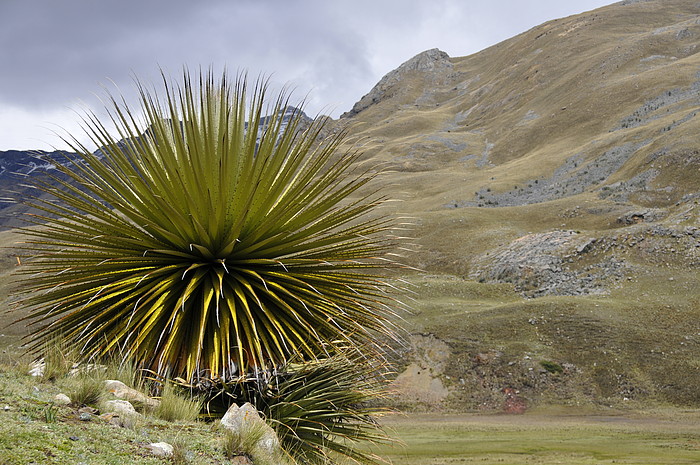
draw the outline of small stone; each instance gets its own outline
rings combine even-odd
[[[62,393],[60,393],[55,396],[54,395],[54,400],[57,404],[62,405],[67,405],[71,404],[71,399],[66,395]]]
[[[78,363],[74,363],[72,367],[68,374],[70,376],[74,377],[82,374],[94,372],[102,372],[106,371],[106,366],[102,365],[94,364],[88,364],[82,365]]]
[[[116,380],[105,380],[105,386],[106,390],[117,398],[132,401],[139,402],[150,407],[157,407],[161,401],[149,397],[135,389],[126,386],[123,382]]]
[[[118,427],[123,427],[125,426],[124,419],[120,418],[118,414],[109,412],[111,413],[106,413],[99,416],[102,420],[106,421],[109,424]]]
[[[84,412],[80,412],[78,418],[81,421],[85,421],[85,422],[93,420],[92,419],[92,415],[88,413]]]
[[[230,462],[233,465],[254,465],[254,464],[250,458],[244,455],[240,455],[242,456],[236,456],[231,459]]]
[[[129,401],[123,400],[111,400],[106,402],[105,403],[105,408],[108,412],[120,414],[125,415],[140,415]]]
[[[9,405],[5,405],[3,408],[4,411],[9,411],[10,409]]]
[[[159,456],[171,456],[174,450],[173,446],[167,443],[163,442],[156,443],[150,443],[147,447],[154,455]]]
[[[79,437],[75,436],[69,436],[69,439],[73,441],[78,441],[79,439]]]

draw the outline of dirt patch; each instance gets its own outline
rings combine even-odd
[[[443,385],[442,378],[445,364],[450,355],[450,349],[448,345],[431,334],[422,335],[415,334],[410,337],[414,361],[392,382],[391,388],[396,394],[397,400],[403,403],[410,403],[432,408],[439,408],[444,400],[449,394],[449,390]]]

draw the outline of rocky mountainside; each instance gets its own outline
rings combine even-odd
[[[700,3],[694,0],[624,1],[583,14],[551,21],[466,58],[452,57],[437,49],[425,51],[389,73],[336,123],[351,130],[353,147],[363,150],[366,162],[383,168],[379,180],[395,200],[386,208],[409,220],[413,242],[403,254],[403,261],[425,272],[409,280],[415,293],[415,313],[407,318],[413,349],[396,386],[412,404],[462,409],[501,408],[549,403],[640,406],[657,401],[699,406],[700,397],[692,386],[700,382],[700,273],[700,142]]]
[[[24,216],[31,211],[22,202],[36,195],[42,195],[32,187],[32,182],[37,179],[46,179],[50,176],[61,176],[55,164],[70,164],[75,154],[58,151],[53,152],[37,151],[26,151],[11,150],[7,151],[0,151],[0,202],[0,230],[9,229],[27,225]]]
[[[659,221],[696,239],[697,201],[700,197],[700,154],[697,137],[700,127],[700,4],[692,0],[651,1],[622,2],[577,16],[551,21],[469,57],[453,58],[436,49],[423,52],[389,73],[340,120],[351,127],[368,160],[385,166],[384,180],[402,201],[400,210],[417,218],[416,238],[422,247],[413,264],[428,270],[455,273],[489,281],[503,279],[524,280],[522,269],[543,281],[534,294],[573,294],[602,291],[601,287],[564,279],[564,289],[544,275],[573,260],[569,245],[615,236],[628,227],[638,231]],[[600,271],[617,277],[622,265],[601,265]],[[697,256],[691,253],[687,263],[695,263]],[[528,260],[520,251],[528,248]],[[537,258],[555,255],[555,260]]]

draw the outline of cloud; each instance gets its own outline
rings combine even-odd
[[[307,110],[311,113],[332,111],[334,117],[346,111],[375,85],[382,76],[421,51],[437,47],[456,57],[470,54],[548,19],[601,5],[605,1],[593,0],[577,2],[577,6],[555,0],[499,0],[491,2],[466,2],[459,0],[361,0],[332,2],[319,0],[206,0],[195,2],[188,0],[122,0],[118,3],[87,0],[1,0],[0,6],[0,106],[9,130],[0,135],[0,150],[11,147],[28,147],[29,139],[19,139],[18,134],[28,134],[48,116],[71,117],[64,109],[82,101],[89,107],[98,109],[102,106],[93,93],[102,94],[101,85],[114,89],[112,81],[130,102],[135,100],[133,75],[147,82],[159,82],[159,69],[176,78],[185,65],[192,69],[213,66],[216,71],[225,67],[232,71],[247,70],[251,76],[270,73],[276,89],[288,82],[300,100],[308,94]],[[14,125],[9,111],[19,112]],[[58,124],[68,125],[69,121],[59,119]]]

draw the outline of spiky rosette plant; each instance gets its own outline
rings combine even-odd
[[[288,108],[288,94],[282,92],[269,102],[266,81],[257,80],[251,89],[245,77],[215,79],[211,72],[191,77],[187,72],[179,85],[164,77],[165,89],[161,95],[138,84],[140,107],[135,110],[110,95],[107,124],[90,113],[83,119],[85,133],[100,150],[94,154],[73,136],[66,139],[79,160],[57,167],[64,174],[38,186],[53,199],[37,198],[32,204],[45,212],[34,219],[43,226],[24,229],[29,238],[25,249],[35,256],[25,264],[27,296],[24,303],[31,311],[27,319],[38,326],[32,336],[35,348],[58,334],[87,357],[104,357],[118,351],[160,376],[194,381],[202,376],[223,381],[285,364],[292,356],[307,360],[329,356],[342,344],[366,352],[385,336],[393,336],[385,287],[378,270],[385,267],[387,221],[372,211],[383,200],[375,193],[359,192],[373,176],[355,169],[357,154],[339,152],[343,132],[321,139],[324,122],[319,118],[305,128],[302,110]]]
[[[282,380],[274,384],[274,393],[264,406],[263,411],[276,431],[282,445],[297,462],[315,464],[338,463],[338,458],[343,463],[376,463],[381,459],[366,447],[358,447],[360,443],[386,444],[392,442],[385,432],[378,426],[377,417],[386,411],[376,406],[377,402],[386,396],[386,390],[381,380],[383,368],[338,356],[315,363],[309,363],[289,369]]]

